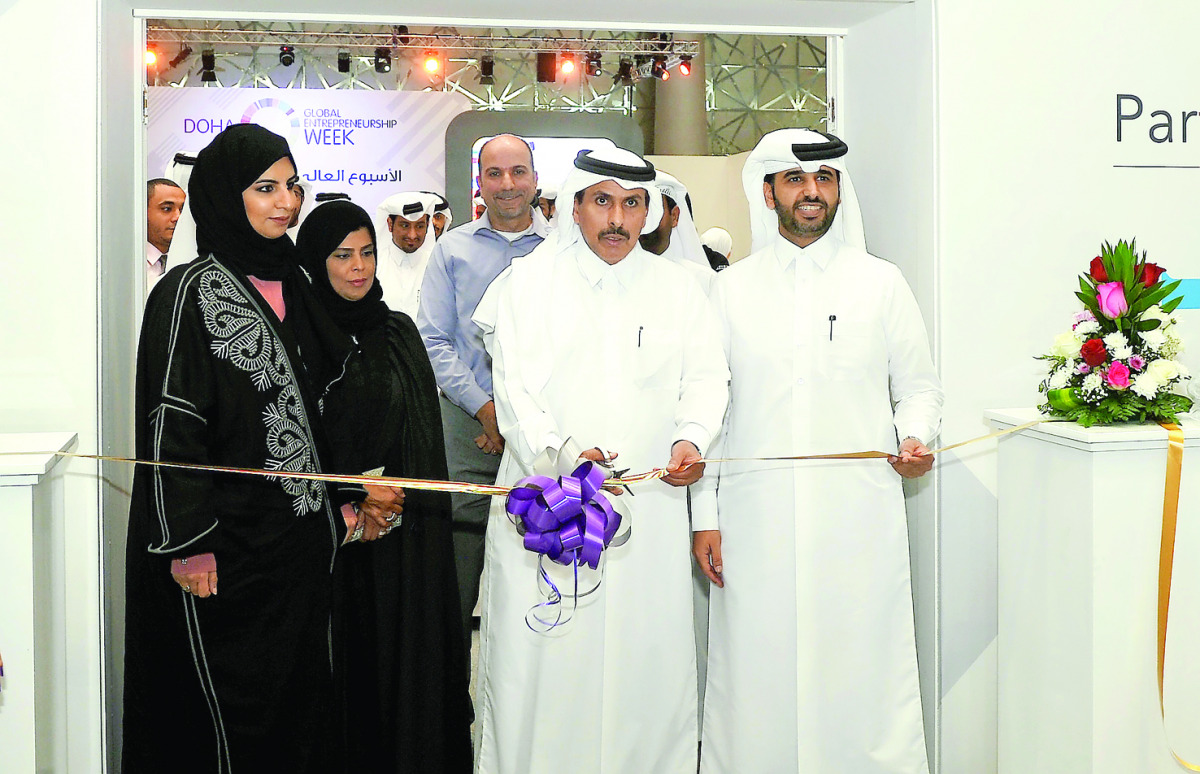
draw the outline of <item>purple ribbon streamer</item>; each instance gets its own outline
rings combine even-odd
[[[606,477],[604,469],[589,460],[578,466],[570,476],[561,476],[557,480],[544,476],[530,476],[519,480],[507,497],[506,510],[523,531],[525,549],[545,556],[562,565],[586,565],[597,570],[603,552],[611,543],[620,525],[622,517],[612,506],[603,492],[603,483]]]

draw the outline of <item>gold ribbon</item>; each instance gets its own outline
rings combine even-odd
[[[730,457],[701,460],[708,463],[739,461],[790,461],[813,460],[839,460],[885,458],[895,457],[897,454],[878,451],[859,451],[844,453],[766,457]],[[937,454],[994,438],[1018,432],[1042,424],[1061,422],[1066,420],[1035,420],[1023,424],[993,432],[967,440],[948,445],[929,451],[925,456]]]
[[[473,483],[352,474],[333,474],[247,468],[137,459],[108,455],[98,455],[63,451],[19,452],[0,452],[0,456],[35,456],[52,455],[62,457],[142,465],[191,471],[249,475],[274,478],[286,478],[336,483],[388,486],[420,490],[498,496],[505,496],[511,491],[511,487]],[[889,458],[896,454],[878,451],[859,451],[843,453],[789,456],[703,459],[697,462],[837,460]],[[933,455],[993,438],[1018,432],[1040,424],[1064,420],[1036,420],[1027,423],[987,434],[932,450],[928,454]],[[632,484],[665,477],[668,473],[665,469],[655,468],[647,472],[610,479],[605,484],[614,486]]]
[[[1164,727],[1164,735],[1167,736],[1164,699],[1164,676],[1168,620],[1171,592],[1184,443],[1183,431],[1176,424],[1161,422],[1161,426],[1168,431],[1168,452],[1164,492],[1158,590],[1158,608],[1157,675],[1161,714]],[[1166,746],[1178,764],[1190,771],[1200,772],[1200,766],[1189,762],[1176,753],[1168,737]]]

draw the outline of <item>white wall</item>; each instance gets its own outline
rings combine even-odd
[[[4,276],[0,289],[0,432],[65,431],[78,432],[82,452],[96,450],[98,422],[97,250],[98,236],[98,50],[94,32],[98,15],[97,0],[0,0],[0,71],[7,73],[3,93],[6,117],[0,123],[0,179],[4,181],[4,213],[0,231]],[[71,461],[65,465],[61,485],[53,488],[68,519],[65,524],[36,525],[48,541],[46,558],[58,569],[61,584],[52,591],[54,641],[38,656],[57,664],[50,690],[62,712],[55,720],[57,744],[46,752],[46,769],[86,771],[99,757],[102,735],[100,642],[101,638],[98,488],[94,463]],[[57,21],[70,19],[70,40],[50,34]],[[50,57],[63,64],[63,68],[37,68]],[[46,72],[64,73],[48,89]],[[6,722],[0,700],[0,723]]]
[[[1200,170],[1114,170],[1114,163],[1200,163],[1200,129],[1188,142],[1158,145],[1147,140],[1150,110],[1200,110],[1194,38],[1200,27],[1200,5],[1189,0],[1152,0],[1138,4],[1109,0],[1082,3],[1012,0],[1002,3],[942,0],[937,3],[938,163],[938,257],[942,371],[948,397],[944,438],[958,441],[987,431],[979,416],[984,407],[1034,405],[1041,368],[1031,358],[1045,349],[1078,307],[1072,292],[1101,241],[1132,236],[1178,276],[1200,277],[1195,210]],[[995,444],[969,448],[942,466],[940,565],[942,569],[943,656],[948,672],[943,698],[944,774],[995,772],[994,737],[995,667]],[[1136,92],[1146,100],[1146,118],[1118,145],[1115,132],[1116,93]],[[1195,352],[1200,312],[1184,312]],[[974,663],[950,663],[980,650]],[[971,645],[952,654],[953,640]]]

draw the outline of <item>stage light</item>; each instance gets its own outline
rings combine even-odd
[[[391,53],[389,49],[385,47],[377,47],[374,52],[374,68],[377,73],[388,73],[391,69]]]
[[[494,85],[494,58],[490,55],[483,55],[480,60],[480,72],[479,83],[482,85]]]
[[[425,52],[423,66],[426,73],[432,76],[439,74],[441,67],[441,61],[436,51],[429,50]]]
[[[168,69],[172,69],[176,67],[188,58],[193,52],[191,48],[185,44],[180,50],[177,55],[168,62],[167,67]]]
[[[156,51],[152,48],[148,47],[145,51],[144,61],[147,68],[155,68],[157,64],[158,58]]]
[[[290,45],[281,45],[279,52],[279,61],[281,66],[288,67],[294,64],[295,60],[295,54],[294,47]]]
[[[599,52],[594,51],[587,54],[586,60],[585,71],[588,77],[598,77],[602,74],[601,61],[601,56]]]
[[[215,73],[215,52],[211,49],[202,50],[201,59],[201,83],[216,83],[217,79]]]
[[[564,76],[571,76],[575,69],[575,58],[573,53],[565,52],[559,56],[559,69]]]
[[[660,56],[655,56],[653,62],[650,75],[663,81],[667,81],[670,76],[666,66],[666,57]]]
[[[632,85],[633,81],[632,75],[633,71],[633,62],[629,59],[621,59],[619,62],[618,70],[614,80],[615,84],[626,86]]]
[[[681,60],[677,69],[682,76],[689,76],[692,71],[692,63],[691,65],[692,56],[688,55],[681,56]]]
[[[552,83],[556,81],[557,77],[557,54],[554,52],[542,51],[537,53],[537,81],[540,83]]]
[[[337,56],[337,70],[341,73],[349,73],[351,68],[351,60],[349,52],[339,52]]]

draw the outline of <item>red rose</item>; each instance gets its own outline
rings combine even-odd
[[[1146,263],[1144,266],[1141,279],[1145,287],[1149,288],[1158,282],[1160,277],[1166,270],[1153,263]]]
[[[1109,280],[1101,257],[1097,256],[1090,262],[1090,275],[1098,282],[1106,282]]]
[[[1085,362],[1092,367],[1100,366],[1108,357],[1108,353],[1104,344],[1101,339],[1094,338],[1086,341],[1081,348],[1080,353]]]

